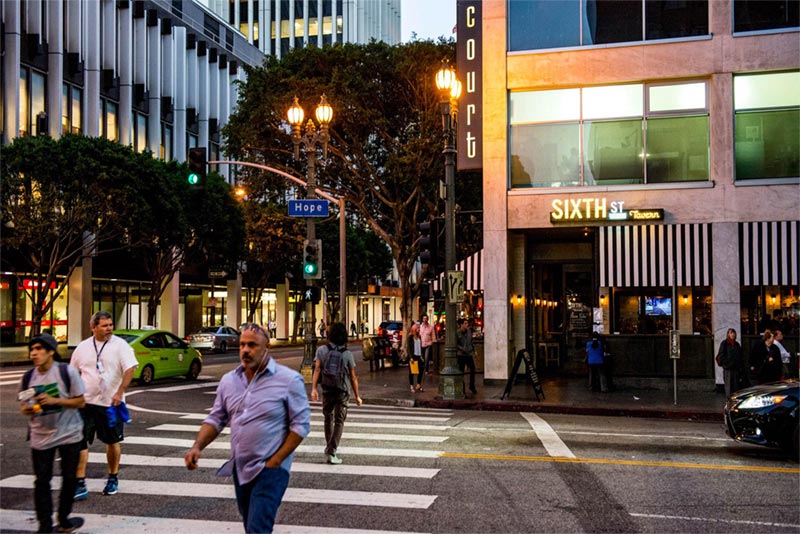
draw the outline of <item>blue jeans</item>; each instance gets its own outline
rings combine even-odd
[[[246,533],[253,534],[272,533],[278,508],[289,483],[289,472],[281,468],[264,468],[255,479],[245,484],[240,485],[238,481],[235,468],[233,473],[236,497],[239,510],[242,517]]]

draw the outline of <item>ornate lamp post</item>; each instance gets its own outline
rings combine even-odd
[[[322,148],[323,158],[327,158],[327,149],[329,138],[328,128],[333,116],[333,110],[323,93],[315,111],[319,129],[310,117],[305,126],[305,133],[301,132],[305,114],[296,97],[288,112],[288,121],[292,127],[292,139],[295,147],[294,158],[299,159],[300,146],[302,145],[306,154],[308,167],[307,174],[306,199],[316,199],[316,180],[315,173],[316,169],[317,145]],[[316,346],[315,325],[315,308],[313,303],[307,299],[305,304],[304,353],[300,371],[306,383],[311,383]],[[315,239],[315,220],[312,216],[306,219],[307,229],[307,238],[310,242]],[[307,288],[315,287],[316,279],[311,278],[306,280]]]
[[[440,103],[444,135],[445,175],[445,274],[455,269],[455,159],[457,152],[455,141],[457,125],[458,99],[461,93],[462,83],[457,79],[455,70],[447,62],[443,62],[441,69],[436,73],[436,84],[442,97]],[[463,370],[458,368],[457,359],[457,306],[455,296],[447,294],[446,299],[446,331],[444,355],[445,361],[439,384],[439,393],[443,399],[455,399],[464,397]]]

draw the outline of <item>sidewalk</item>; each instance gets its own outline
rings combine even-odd
[[[403,406],[494,411],[530,411],[534,412],[590,415],[647,417],[722,422],[722,411],[726,400],[723,393],[717,392],[713,380],[678,379],[677,405],[674,401],[672,378],[648,379],[614,378],[615,389],[607,393],[593,392],[587,389],[587,376],[549,377],[540,372],[540,377],[544,398],[537,401],[533,388],[522,376],[518,377],[509,396],[501,400],[506,384],[505,380],[484,384],[484,374],[476,374],[477,395],[473,398],[442,400],[438,392],[439,374],[425,375],[423,382],[423,393],[410,393],[408,382],[408,368],[404,366],[395,368],[387,361],[386,368],[370,372],[369,363],[357,356],[357,369],[361,396],[365,403]],[[26,346],[0,347],[0,365],[30,365]],[[59,351],[65,359],[70,352],[64,344],[60,344]],[[289,345],[286,341],[273,342],[272,346]],[[351,345],[360,344],[360,340],[351,340]]]

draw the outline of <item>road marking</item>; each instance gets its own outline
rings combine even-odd
[[[437,458],[443,453],[439,451],[434,451],[414,449],[390,448],[348,447],[340,447],[337,453],[357,455],[388,456],[419,458]],[[137,436],[125,437],[125,444],[132,445],[169,446],[188,450],[195,443],[192,439],[161,438]],[[295,451],[302,453],[321,454],[324,447],[313,445],[300,445]],[[226,441],[214,441],[208,445],[206,449],[230,450],[230,443]]]
[[[292,473],[306,473],[369,476],[381,476],[401,478],[410,478],[433,479],[438,473],[440,469],[427,468],[395,467],[380,465],[350,465],[346,464],[332,465],[324,463],[309,463],[293,461],[291,469]],[[121,461],[122,465],[185,468],[185,462],[183,457],[170,457],[127,454],[122,455]],[[198,468],[219,469],[228,459],[212,458],[201,458]],[[89,463],[106,465],[107,461],[105,453],[89,452]]]
[[[20,385],[20,380],[14,380],[10,381],[0,381],[0,386],[16,385]]]
[[[349,410],[356,411],[362,411],[366,410],[375,411],[386,411],[390,412],[401,411],[409,413],[421,413],[439,415],[448,415],[452,416],[454,414],[453,410],[448,409],[413,407],[375,404],[366,404],[359,407],[351,405]],[[310,401],[309,403],[312,408],[316,408],[317,407],[321,409],[322,405],[321,401]]]
[[[358,439],[382,441],[396,441],[411,442],[434,443],[441,443],[449,439],[447,436],[429,436],[402,434],[355,433],[353,432],[347,432],[343,434],[342,439]],[[179,432],[197,432],[199,427],[192,425],[168,424],[163,424],[148,428],[148,430]],[[323,432],[311,431],[306,438],[325,438]],[[230,428],[224,428],[222,434],[230,434]]]
[[[732,442],[734,441],[729,438],[694,436],[672,435],[661,435],[618,433],[608,433],[584,431],[576,431],[558,430],[559,435],[560,434],[585,435],[611,437],[637,438],[650,439],[666,439],[689,440],[711,441]]]
[[[788,528],[796,529],[800,528],[800,524],[794,524],[756,521],[750,520],[733,520],[710,518],[683,516],[677,516],[654,514],[648,514],[630,513],[631,517],[658,519],[694,521],[710,522],[717,523],[736,524],[755,525],[762,526]]]
[[[521,414],[529,423],[550,456],[556,457],[575,458],[575,456],[559,437],[549,424],[536,414],[532,413],[522,412]]]
[[[219,386],[219,381],[210,382],[196,383],[186,385],[163,387],[159,388],[149,387],[143,390],[136,390],[139,392],[154,392],[158,393],[165,392],[171,392],[205,388],[214,387]]]
[[[225,521],[165,518],[142,516],[131,516],[85,513],[80,514],[86,521],[86,526],[79,530],[88,534],[95,532],[102,532],[106,534],[161,534],[165,532],[212,532],[216,534],[236,533],[242,534],[242,521],[233,522]],[[305,526],[284,525],[276,524],[274,528],[274,534],[415,534],[409,532]],[[0,509],[4,530],[31,532],[36,528],[36,519],[35,512],[22,510]]]
[[[436,499],[436,495],[372,492],[344,490],[328,490],[290,487],[286,491],[282,502],[349,505],[411,509],[428,509]],[[159,495],[184,498],[198,497],[235,499],[235,491],[232,483],[177,483],[170,481],[152,481],[124,479],[120,490],[126,494],[149,495]],[[0,488],[32,489],[35,479],[34,475],[17,475],[0,481]],[[105,485],[105,479],[87,479],[86,483],[90,492],[101,492]],[[53,477],[52,490],[60,489],[61,477]]]
[[[800,474],[800,468],[763,467],[759,466],[726,465],[716,464],[696,464],[676,462],[643,461],[629,460],[605,459],[567,457],[537,456],[523,456],[501,455],[442,452],[440,457],[447,458],[478,459],[483,460],[498,460],[559,463],[568,463],[610,465],[620,465],[650,467],[670,467],[688,469],[699,469],[729,471],[739,471],[794,474]]]
[[[450,418],[435,417],[395,415],[389,414],[385,415],[377,414],[372,414],[354,413],[348,410],[347,419],[348,421],[354,418],[359,419],[397,420],[398,421],[418,421],[432,423],[437,422],[446,423]],[[197,420],[202,420],[206,418],[208,414],[191,413],[193,414],[182,414],[182,419]],[[311,417],[323,417],[323,413],[311,411]],[[170,414],[175,412],[162,412]]]
[[[419,424],[397,423],[363,422],[347,420],[345,424],[347,428],[367,428],[376,429],[399,430],[436,431],[453,430],[476,431],[480,430],[485,431],[496,431],[493,429],[484,428],[478,429],[479,428],[458,427],[442,425]],[[320,427],[324,425],[324,421],[320,420],[316,420],[311,422],[312,427]],[[199,429],[199,426],[190,426],[196,431]]]

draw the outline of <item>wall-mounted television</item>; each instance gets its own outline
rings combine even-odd
[[[645,300],[645,314],[649,316],[672,316],[672,301],[670,297],[647,297]]]

